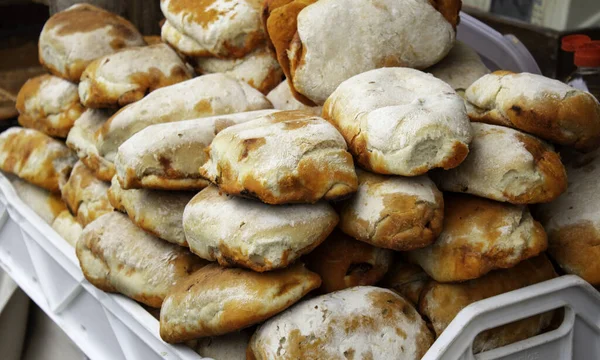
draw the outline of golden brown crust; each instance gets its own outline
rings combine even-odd
[[[93,174],[99,180],[107,182],[111,181],[112,177],[116,174],[116,170],[114,164],[102,158],[96,154],[87,154],[80,159]]]
[[[430,4],[439,12],[443,15],[446,20],[452,25],[455,30],[460,20],[459,14],[462,6],[462,0],[429,0]]]
[[[426,285],[431,279],[420,267],[397,259],[388,272],[382,280],[380,285],[391,289],[399,293],[412,302],[415,306],[419,304],[420,296]]]

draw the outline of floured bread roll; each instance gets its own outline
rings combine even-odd
[[[276,111],[277,110],[258,110],[247,112],[181,121],[170,123],[151,125],[132,136],[120,146],[115,162],[116,171],[120,182],[124,189],[141,188],[146,188],[168,190],[200,190],[210,183],[199,175],[198,169],[208,160],[208,155],[204,151],[210,144],[218,132],[232,125],[239,124]]]
[[[169,36],[165,36],[163,30],[163,39],[178,49],[180,41],[189,46],[182,47],[181,52],[187,55],[200,56],[210,56],[236,58],[242,57],[250,52],[259,44],[264,41],[264,33],[261,21],[262,0],[211,0],[200,2],[192,2],[185,0],[161,0],[160,5],[167,22],[171,27]],[[186,53],[190,46],[193,52]],[[172,33],[175,31],[180,32],[179,36]]]
[[[103,109],[87,109],[75,123],[68,135],[66,142],[67,146],[75,152],[79,158],[98,179],[104,181],[110,181],[115,172],[115,168],[113,163],[100,156],[96,144],[96,139],[95,134],[101,130],[103,125],[112,115],[112,111]]]
[[[437,336],[439,336],[461,310],[472,303],[484,299],[557,277],[551,264],[544,254],[535,258],[524,261],[509,269],[493,271],[481,278],[461,283],[444,284],[433,281],[428,283],[422,294],[419,308],[421,314],[429,319]],[[553,315],[553,311],[514,322],[506,325],[485,331],[478,335],[473,342],[473,351],[477,353],[510,344],[537,335],[549,325]]]
[[[95,178],[92,172],[80,161],[75,164],[67,182],[61,189],[62,197],[65,202],[73,214],[75,214],[77,221],[84,227],[99,217],[114,210],[109,201],[107,194],[109,188],[108,184]]]
[[[286,267],[300,256],[313,250],[329,235],[338,222],[338,216],[330,205],[324,202],[312,205],[298,204],[275,207],[252,200],[221,194],[218,188],[211,186],[198,193],[187,205],[183,217],[183,226],[191,251],[201,257],[210,261],[217,261],[223,266],[242,266],[260,272]]]
[[[220,335],[239,330],[263,321],[284,310],[299,300],[306,294],[320,285],[319,276],[305,269],[301,262],[290,267],[272,272],[261,273],[235,268],[223,268],[215,264],[207,265],[177,285],[165,300],[160,312],[160,335],[163,340],[171,344],[202,337]]]
[[[76,85],[60,78],[50,75],[41,75],[27,81],[20,90],[17,99],[16,106],[19,112],[19,124],[24,127],[36,129],[48,135],[52,136],[65,138],[75,122],[83,112],[84,108],[80,103]]]
[[[47,223],[52,224],[56,217],[62,212],[67,209],[66,205],[58,194],[54,194],[42,188],[28,183],[18,178],[14,178],[11,182],[19,198]]]
[[[144,232],[129,220],[126,215],[116,212],[112,212],[102,216],[86,226],[77,244],[76,251],[83,274],[90,283],[102,290],[108,292],[118,292],[151,307],[160,307],[165,297],[171,293],[175,284],[206,264],[207,262],[195,256],[182,247],[164,241]]]
[[[424,247],[432,243],[441,232],[444,214],[443,198],[442,194],[431,180],[426,176],[408,178],[377,175],[359,170],[357,172],[359,184],[357,194],[351,198],[342,202],[340,206],[340,229],[356,239],[366,242],[375,246],[400,251],[406,251]]]
[[[465,91],[470,85],[483,76],[491,72],[482,61],[476,51],[464,43],[457,41],[453,48],[443,60],[426,70],[434,76],[450,85],[459,95],[464,96]]]
[[[491,270],[512,267],[524,260],[538,255],[547,249],[547,237],[541,225],[533,219],[527,207],[512,205],[466,195],[446,193],[444,198],[445,202],[445,214],[443,231],[433,245],[406,253],[409,259],[423,268],[435,280],[441,282],[455,282],[479,278]]]
[[[72,246],[76,247],[77,242],[83,230],[82,226],[68,210],[64,210],[55,218],[52,224],[52,228]]]
[[[507,71],[498,71],[483,77],[471,85],[466,92],[466,99],[475,106],[469,110],[470,120],[515,128],[529,133],[558,144],[570,146],[581,151],[590,151],[600,147],[600,103],[590,93],[575,89],[561,82],[538,75],[526,73],[515,74]]]
[[[327,293],[351,287],[363,285],[374,285],[385,275],[393,259],[393,252],[389,250],[375,247],[356,240],[336,230],[319,246],[307,256],[305,260],[309,269],[319,274],[322,279],[321,291]]]
[[[389,271],[381,282],[381,285],[391,289],[402,295],[409,300],[415,305],[419,304],[420,295],[428,282],[430,278],[419,266],[396,260],[391,266]]]
[[[73,153],[63,143],[48,136],[36,130],[16,127],[11,127],[0,134],[0,170],[17,175],[21,179],[55,193],[60,192],[60,187],[66,182],[71,170],[77,159]]]
[[[296,100],[291,91],[289,85],[288,81],[283,81],[277,86],[267,94],[267,98],[273,105],[274,109],[285,110],[303,110],[311,112],[315,115],[321,116],[322,110],[322,106],[315,106],[313,107],[305,105],[297,100]]]
[[[270,0],[265,3],[263,15],[267,33],[296,98],[308,105],[321,105],[342,82],[358,74],[381,67],[409,67],[423,69],[435,64],[448,54],[454,43],[461,1],[455,0],[384,0],[376,2],[360,0]],[[344,19],[333,27],[328,19]]]
[[[220,189],[229,194],[253,197],[270,204],[279,204],[299,202],[308,202],[313,203],[321,199],[330,200],[344,197],[356,191],[357,181],[352,158],[347,149],[345,141],[332,125],[322,119],[304,111],[282,111],[225,129],[216,136],[208,150],[210,159],[200,170],[200,174],[218,185]]]
[[[409,302],[390,290],[367,286],[360,286],[324,295],[300,303],[264,323],[253,335],[248,348],[248,359],[264,360],[321,359],[341,360],[350,359],[365,359],[382,360],[392,359],[417,360],[422,358],[434,341],[432,334],[421,317]]]
[[[184,210],[187,203],[194,197],[194,193],[190,192],[170,192],[142,189],[122,190],[116,176],[112,180],[111,186],[108,192],[108,197],[112,205],[118,210],[126,213],[135,224],[144,230],[164,240],[183,246],[188,246],[183,229],[182,220]]]
[[[251,335],[250,331],[244,331],[234,332],[219,336],[199,339],[197,345],[193,348],[200,356],[208,358],[223,360],[246,360],[246,351]]]
[[[193,74],[175,51],[165,44],[158,44],[149,46],[128,48],[115,53],[97,59],[88,66],[82,75],[78,90],[81,101],[86,107],[99,108],[123,106],[141,99],[147,94],[157,89],[191,79]]]
[[[61,12],[55,14],[47,21],[39,37],[39,57],[40,63],[55,75],[74,82],[79,82],[81,75],[90,62],[105,55],[113,53],[124,47],[145,45],[143,38],[134,25],[121,17],[95,6],[87,4],[76,4]]]
[[[259,92],[245,83],[223,74],[209,74],[154,91],[142,99],[120,110],[107,121],[97,135],[97,142],[100,155],[112,162],[117,154],[118,147],[133,135],[146,127],[154,124],[179,121],[203,117],[272,108],[270,102]]]
[[[343,82],[328,99],[323,108],[323,117],[335,125],[345,138],[351,152],[363,168],[377,173],[410,176],[421,175],[434,168],[450,169],[459,165],[465,158],[469,151],[468,145],[471,140],[471,128],[463,100],[451,87],[442,81],[417,70],[405,68],[382,68],[357,75]]]
[[[562,153],[565,162],[569,183],[567,191],[551,203],[538,205],[536,214],[548,234],[548,252],[566,273],[578,275],[596,287],[600,285],[600,263],[598,259],[600,255],[600,204],[600,193],[598,186],[598,179],[600,179],[600,149],[585,155],[573,153]]]
[[[474,135],[469,154],[465,161],[456,168],[446,171],[437,171],[432,173],[432,177],[443,191],[447,191],[468,193],[495,200],[517,204],[529,204],[552,201],[567,189],[567,175],[559,156],[550,145],[534,137],[515,130],[504,127],[478,123],[472,123]]]
[[[279,84],[283,77],[283,72],[276,59],[265,45],[240,59],[222,59],[210,57],[202,57],[194,58],[192,62],[196,71],[200,74],[219,73],[224,73],[238,80],[244,81],[264,94],[266,94]]]

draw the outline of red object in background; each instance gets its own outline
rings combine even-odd
[[[568,52],[575,52],[579,46],[592,41],[590,37],[586,35],[578,34],[574,34],[572,35],[564,36],[561,40],[561,50]]]
[[[574,59],[574,64],[578,67],[600,67],[600,41],[591,41],[581,45],[576,49]]]

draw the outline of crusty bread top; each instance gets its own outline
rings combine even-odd
[[[464,43],[457,41],[452,49],[445,58],[435,65],[425,70],[437,78],[447,83],[456,91],[462,95],[471,84],[486,74],[491,73],[482,61],[476,51]]]
[[[53,194],[42,188],[31,184],[18,178],[14,178],[11,182],[20,199],[27,205],[47,223],[50,225],[61,212],[67,209],[66,204],[63,202],[58,194]]]
[[[399,359],[413,360],[421,359],[433,342],[433,338],[424,321],[410,303],[390,290],[367,286],[360,286],[320,296],[300,303],[264,323],[256,332],[250,342],[249,351],[256,360],[277,359],[350,359]]]
[[[277,86],[267,94],[267,98],[273,105],[275,109],[284,110],[301,110],[313,112],[315,115],[320,116],[322,112],[322,107],[318,106],[313,106],[315,107],[305,105],[297,100],[293,95],[290,89],[288,81],[283,81]]]

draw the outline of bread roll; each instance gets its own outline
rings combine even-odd
[[[479,278],[491,270],[512,267],[524,260],[538,255],[547,249],[547,237],[541,225],[533,219],[527,207],[500,203],[485,199],[464,195],[446,193],[445,198],[445,214],[443,231],[433,245],[406,253],[409,259],[421,266],[434,280],[441,282],[455,282]]]
[[[0,170],[17,175],[21,179],[55,193],[60,192],[60,188],[66,181],[77,158],[64,144],[36,130],[16,127],[11,127],[0,134]]]
[[[382,68],[357,75],[343,82],[328,99],[323,108],[323,117],[335,125],[345,138],[351,152],[362,167],[375,173],[409,176],[421,175],[434,168],[450,169],[459,165],[469,153],[468,145],[472,137],[470,125],[462,98],[456,94],[450,86],[428,74],[413,69],[403,68]]]
[[[168,21],[165,21],[161,28],[161,39],[175,49],[181,54],[189,58],[201,57],[209,55],[205,49],[200,46],[194,39],[182,33]]]
[[[132,222],[147,232],[169,242],[182,246],[188,246],[183,229],[182,220],[184,210],[186,205],[193,197],[195,193],[189,192],[170,192],[141,189],[123,190],[115,176],[108,191],[108,197],[112,205],[118,210],[127,213]]]
[[[600,264],[597,260],[600,255],[600,204],[600,193],[598,189],[598,180],[600,176],[600,149],[585,155],[573,153],[563,153],[569,181],[569,186],[567,191],[551,203],[539,205],[536,214],[548,234],[548,252],[566,273],[578,275],[595,286],[600,286]]]
[[[201,357],[223,360],[246,360],[246,349],[252,334],[248,331],[239,331],[220,336],[203,338],[199,339],[197,345],[193,348]]]
[[[311,112],[315,115],[321,116],[322,110],[322,106],[307,106],[295,99],[290,89],[288,81],[283,81],[267,94],[267,98],[273,105],[275,109],[284,110],[303,110]]]
[[[118,292],[151,307],[160,307],[165,297],[171,293],[175,284],[206,264],[205,261],[193,255],[181,247],[164,241],[144,232],[129,220],[126,215],[116,212],[112,212],[102,216],[86,226],[77,244],[76,251],[83,274],[90,283],[102,290],[108,292]]]
[[[308,202],[313,203],[321,199],[330,200],[341,198],[356,191],[357,181],[352,158],[341,135],[326,121],[309,113],[301,111],[282,111],[241,124],[230,127],[217,134],[209,149],[210,160],[200,168],[200,174],[218,185],[220,189],[229,194],[253,197],[270,204],[279,204],[299,202]]]
[[[244,122],[275,112],[275,110],[260,110],[247,112],[161,124],[152,125],[135,134],[120,146],[115,162],[116,171],[120,182],[124,189],[141,188],[149,188],[163,190],[199,190],[207,186],[209,182],[201,177],[198,170],[208,159],[208,155],[204,151],[210,144],[218,132],[232,125]]]
[[[109,201],[107,194],[110,185],[95,178],[92,172],[79,160],[75,165],[68,180],[61,190],[62,197],[72,213],[75,214],[77,221],[84,227],[99,217],[114,210]]]
[[[461,283],[444,284],[433,281],[427,284],[420,301],[419,312],[429,319],[437,336],[439,336],[461,310],[474,302],[554,278],[556,275],[552,266],[544,254],[535,258],[524,261],[510,269],[493,271],[481,278]],[[477,353],[510,344],[537,335],[549,325],[553,315],[551,311],[482,332],[476,337],[473,344],[473,351]]]
[[[129,138],[146,127],[154,124],[179,121],[203,117],[272,108],[271,104],[262,94],[245,83],[223,74],[210,74],[180,83],[156,90],[141,100],[122,109],[110,118],[103,126],[98,135],[98,148],[100,155],[112,162],[117,154],[118,147]]]
[[[472,123],[474,135],[469,154],[465,161],[456,168],[446,171],[437,171],[432,173],[432,177],[441,190],[468,193],[495,200],[517,204],[528,204],[552,201],[567,189],[567,175],[559,156],[550,145],[534,137],[515,130],[499,126],[477,123]]]
[[[67,146],[75,152],[79,158],[88,168],[94,175],[98,179],[104,181],[110,181],[115,172],[115,168],[113,163],[107,160],[99,154],[97,147],[95,134],[100,131],[103,125],[110,117],[112,113],[110,110],[92,109],[87,109],[75,123],[73,127],[70,131],[66,141]]]
[[[223,266],[241,266],[260,272],[286,267],[302,255],[311,251],[329,235],[338,222],[338,216],[330,205],[324,202],[313,205],[299,204],[275,207],[252,200],[221,194],[217,187],[211,186],[198,193],[187,205],[183,217],[183,226],[191,251],[200,257],[210,261],[217,261]]]
[[[373,287],[361,286],[340,291],[304,301],[264,323],[253,336],[248,347],[248,359],[266,360],[275,359],[329,359],[333,360],[360,359],[386,360],[391,359],[413,360],[421,359],[433,342],[433,337],[423,320],[410,303],[390,290]]]
[[[78,90],[81,101],[86,107],[99,108],[123,106],[141,99],[147,94],[157,89],[191,79],[193,74],[175,51],[165,44],[158,44],[149,46],[128,48],[115,53],[97,59],[88,66],[82,75]]]
[[[222,59],[210,57],[201,57],[195,58],[191,61],[195,69],[199,74],[220,73],[224,73],[236,79],[243,81],[247,83],[264,94],[268,93],[280,83],[283,77],[283,72],[276,59],[271,53],[265,44],[242,58],[238,59]]]
[[[162,12],[170,25],[185,36],[186,42],[194,42],[194,53],[185,55],[239,58],[249,53],[259,44],[264,41],[264,33],[261,22],[261,0],[214,0],[204,1],[200,3],[183,0],[162,0],[160,3]],[[163,39],[177,47],[177,43],[173,43],[163,35]]]
[[[264,6],[265,28],[294,94],[298,100],[308,105],[321,105],[342,82],[356,75],[376,68],[397,66],[423,69],[439,62],[453,47],[461,2],[456,0],[438,1],[416,0],[384,0],[376,2],[360,0],[267,0]],[[331,27],[330,19],[343,19]]]
[[[392,289],[403,296],[416,306],[419,302],[420,296],[424,289],[430,278],[419,266],[405,262],[397,259],[390,267],[390,269],[379,285]]]
[[[76,247],[77,242],[83,230],[81,225],[69,211],[65,209],[56,217],[52,223],[52,228],[66,241],[73,247]]]
[[[63,211],[67,209],[66,205],[58,194],[49,193],[49,191],[34,185],[28,183],[18,178],[14,178],[11,182],[19,198],[47,223],[52,224],[56,217]]]
[[[357,170],[359,184],[357,194],[340,204],[340,229],[352,237],[375,246],[400,251],[406,251],[424,247],[432,243],[441,232],[444,213],[443,198],[442,194],[427,176],[408,178],[384,176]]]
[[[176,286],[165,300],[161,309],[160,320],[160,335],[163,340],[170,343],[176,343],[201,337],[220,335],[239,330],[263,321],[291,306],[309,292],[320,285],[320,279],[317,275],[305,269],[300,262],[288,268],[266,273],[258,273],[247,270],[231,268],[223,268],[215,264],[207,265]]]
[[[558,144],[570,146],[581,151],[590,151],[600,147],[600,103],[590,93],[575,89],[561,82],[538,75],[526,73],[515,74],[507,71],[498,71],[483,77],[471,85],[466,92],[466,99],[474,105],[469,114],[471,120],[510,127],[518,129]]]
[[[50,75],[40,75],[27,81],[20,90],[17,99],[16,106],[19,112],[19,123],[21,126],[38,130],[48,135],[58,137],[65,138],[75,122],[83,112],[85,108],[80,104],[76,85],[60,78]]]
[[[81,75],[89,63],[98,58],[115,52],[122,48],[132,46],[140,46],[145,44],[142,36],[132,24],[121,17],[95,6],[87,4],[76,4],[61,12],[54,14],[45,24],[39,38],[39,57],[40,63],[55,75],[74,82],[79,82]]]
[[[337,230],[329,236],[325,242],[308,255],[305,260],[309,268],[320,275],[323,281],[320,291],[327,293],[351,287],[363,285],[374,285],[386,274],[393,258],[393,252],[389,250],[375,247],[356,240]]]

